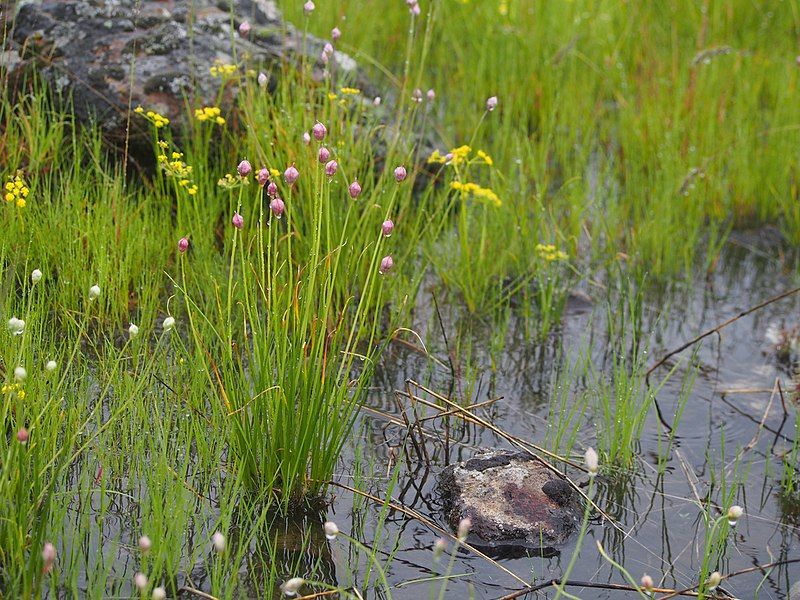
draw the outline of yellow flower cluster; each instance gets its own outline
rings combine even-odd
[[[561,250],[557,250],[555,246],[551,244],[536,244],[535,251],[539,257],[549,262],[565,260],[568,259],[568,255]]]
[[[151,110],[145,111],[143,107],[137,106],[134,110],[135,113],[142,115],[149,121],[158,129],[162,128],[170,123],[169,119],[160,114],[156,112]]]
[[[25,182],[20,172],[18,172],[13,178],[9,176],[9,180],[5,185],[5,189],[4,198],[7,203],[15,203],[18,208],[24,208],[26,205],[26,200],[29,194],[29,188]]]
[[[228,77],[236,73],[238,67],[233,64],[223,64],[217,61],[209,70],[211,75],[215,77]]]
[[[218,186],[227,189],[233,189],[238,187],[242,185],[250,185],[250,178],[242,177],[237,177],[227,172],[224,177],[218,180]]]
[[[442,155],[438,150],[434,150],[428,159],[427,163],[448,164],[453,166],[457,166],[466,162],[470,164],[476,163],[491,166],[493,165],[493,159],[487,153],[482,150],[478,150],[475,158],[469,159],[472,148],[467,145],[463,145],[456,148],[451,149],[446,155]]]
[[[0,388],[0,392],[5,395],[6,394],[15,394],[20,400],[24,400],[26,394],[21,384],[17,383],[11,384],[5,384]]]
[[[178,179],[179,186],[185,188],[188,194],[192,196],[196,195],[198,190],[197,185],[193,183],[189,177],[192,171],[192,167],[186,164],[183,160],[183,153],[175,151],[168,157],[166,153],[168,146],[167,142],[160,140],[157,145],[165,152],[158,155],[157,158],[160,168],[165,172],[168,177],[174,177]]]
[[[497,207],[501,206],[502,202],[495,192],[488,188],[482,187],[474,183],[462,183],[458,181],[451,182],[451,188],[461,193],[462,198],[470,195],[481,201],[487,202]]]
[[[343,87],[339,89],[341,93],[346,96],[349,95],[359,95],[361,92],[361,90],[357,88],[345,87]]]
[[[202,122],[211,121],[221,126],[225,124],[226,120],[221,115],[221,111],[219,107],[202,107],[204,108],[195,109],[195,117]]]

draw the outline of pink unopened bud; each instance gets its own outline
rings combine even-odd
[[[388,219],[383,222],[381,227],[382,233],[386,238],[390,237],[392,233],[394,228],[394,224],[392,220]]]
[[[299,172],[294,165],[292,165],[286,169],[284,173],[284,178],[287,184],[291,186],[296,182],[299,177]]]
[[[139,547],[142,552],[147,552],[152,548],[152,543],[149,537],[144,535],[139,538],[138,543]]]
[[[434,90],[433,89],[429,89],[426,94],[427,99],[431,102],[435,100],[436,94]]]
[[[285,211],[285,203],[278,197],[276,197],[271,200],[270,205],[269,204],[270,209],[276,218],[280,219]]]
[[[331,43],[327,42],[326,42],[323,47],[322,54],[326,56],[330,57],[334,54],[334,49]]]
[[[496,107],[498,103],[498,100],[496,96],[492,96],[487,99],[486,104],[486,109],[488,112],[492,112]]]
[[[276,183],[272,181],[271,180],[267,187],[267,194],[271,197],[276,197],[278,193],[278,189]]]
[[[397,182],[401,182],[405,180],[407,176],[407,169],[403,166],[397,166],[394,171],[394,176]]]
[[[268,82],[268,78],[266,74],[262,72],[260,72],[257,78],[258,85],[261,87],[265,87],[266,86]]]
[[[316,122],[312,129],[312,133],[314,137],[317,141],[322,141],[325,137],[327,133],[327,129],[326,129],[325,125],[320,122]]]
[[[252,171],[252,167],[248,160],[242,160],[237,167],[238,174],[242,177],[247,177]]]
[[[188,250],[189,246],[189,242],[188,238],[184,236],[179,240],[178,245],[178,249],[180,253],[184,253]]]
[[[414,3],[410,8],[410,11],[412,15],[416,17],[420,15],[421,11],[420,7],[418,3]]]
[[[378,106],[380,105],[382,101],[380,96],[376,96],[373,100],[373,104],[374,106]]]
[[[379,273],[384,274],[393,268],[394,262],[391,256],[387,255],[381,261],[379,268]]]
[[[334,42],[336,42],[341,36],[341,32],[339,28],[338,27],[334,27],[331,32],[331,37]]]
[[[313,1],[309,0],[302,6],[306,15],[310,15],[314,10],[315,9],[315,5]]]
[[[259,184],[263,187],[268,182],[270,177],[269,175],[269,171],[266,167],[262,167],[257,174],[257,180]]]
[[[320,55],[320,61],[325,65],[327,65],[329,61],[329,55],[323,50]]]
[[[43,573],[48,573],[51,571],[56,559],[56,551],[55,547],[52,543],[48,542],[44,544],[42,552],[43,568]]]
[[[318,158],[319,162],[324,164],[330,160],[330,151],[325,147],[323,146],[319,148],[318,154]]]
[[[331,160],[325,164],[325,172],[328,177],[333,177],[338,169],[338,164],[336,160]]]
[[[29,432],[23,427],[18,430],[17,435],[17,440],[20,444],[25,445],[29,438]]]
[[[251,30],[251,26],[249,22],[248,21],[244,21],[239,25],[238,30],[241,37],[247,37]]]
[[[360,195],[362,190],[361,186],[358,181],[354,181],[348,186],[348,191],[351,198],[355,199]]]
[[[232,223],[234,227],[238,229],[242,229],[244,222],[242,215],[237,212],[236,212],[233,217],[232,219]]]
[[[311,136],[308,132],[304,132],[302,138],[303,136],[303,141],[306,145],[310,144],[311,140]]]
[[[417,88],[413,90],[412,94],[412,98],[415,102],[420,103],[422,102],[423,98],[423,94],[421,90],[422,89]]]

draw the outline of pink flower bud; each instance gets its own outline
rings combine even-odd
[[[487,99],[486,104],[486,109],[488,112],[492,112],[496,107],[498,102],[498,100],[496,96],[492,96]]]
[[[414,89],[412,93],[412,100],[418,103],[421,103],[423,99],[423,94],[421,90],[422,89],[417,88],[415,89]]]
[[[238,174],[242,177],[247,177],[252,171],[252,167],[248,160],[242,160],[237,167]]]
[[[403,166],[397,166],[394,171],[394,176],[397,182],[401,182],[405,180],[407,176],[407,169]]]
[[[238,30],[241,37],[247,37],[251,30],[251,26],[249,22],[248,21],[244,21],[239,25]]]
[[[55,547],[52,543],[48,542],[44,544],[42,552],[43,568],[43,573],[48,573],[51,571],[56,559],[56,551]]]
[[[232,223],[234,227],[238,229],[242,229],[244,222],[242,215],[237,212],[236,212],[233,217],[232,219]]]
[[[383,222],[381,227],[382,233],[386,238],[390,237],[392,233],[394,228],[394,224],[392,220],[387,219]]]
[[[428,101],[434,101],[436,96],[435,92],[433,89],[429,89],[426,94]]]
[[[285,203],[278,197],[274,197],[271,201],[269,207],[272,212],[276,218],[280,219],[285,211]]]
[[[391,256],[387,255],[381,261],[379,268],[379,273],[384,274],[393,268],[394,262]]]
[[[257,78],[258,85],[262,87],[266,86],[268,82],[268,78],[266,74],[262,72],[260,72]]]
[[[361,186],[357,181],[353,181],[349,186],[348,190],[351,198],[355,199],[360,195],[362,190]]]
[[[338,27],[334,27],[331,32],[331,37],[334,42],[336,42],[341,36],[341,32],[339,28]]]
[[[376,96],[373,100],[373,104],[374,106],[378,106],[380,105],[382,101],[380,96]]]
[[[20,444],[25,445],[27,442],[29,438],[29,432],[23,427],[18,430],[17,435],[17,440]]]
[[[152,543],[149,537],[144,535],[139,538],[138,543],[139,547],[142,552],[147,552],[152,548]]]
[[[310,15],[314,10],[315,9],[315,5],[313,1],[309,0],[302,6],[306,15]]]
[[[188,250],[189,246],[189,241],[187,237],[183,237],[179,240],[178,245],[178,249],[180,253],[184,253]]]
[[[336,160],[331,160],[325,164],[325,172],[328,177],[333,177],[338,169],[338,164]]]
[[[271,197],[276,197],[278,193],[278,189],[276,183],[272,181],[268,184],[267,189],[267,194]]]
[[[327,65],[329,61],[329,55],[323,50],[320,55],[320,61],[325,65]]]
[[[257,180],[259,184],[263,187],[268,182],[270,177],[269,175],[269,171],[266,167],[262,167],[257,174]]]
[[[292,165],[286,169],[284,173],[284,178],[287,184],[291,186],[296,182],[299,177],[299,171]]]
[[[322,141],[325,137],[327,133],[327,129],[326,129],[325,125],[320,122],[316,122],[312,128],[312,132],[314,137],[317,141]]]
[[[323,146],[319,148],[318,155],[318,159],[320,163],[327,163],[330,159],[330,151],[325,147]]]
[[[334,49],[331,43],[327,42],[326,42],[323,47],[322,54],[327,56],[329,57],[333,55],[334,51]]]
[[[420,15],[421,11],[420,7],[418,3],[413,4],[410,9],[412,15],[416,17]]]
[[[304,132],[302,138],[303,136],[303,141],[306,145],[310,144],[311,140],[311,137],[309,133],[308,132]]]

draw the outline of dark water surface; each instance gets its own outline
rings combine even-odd
[[[696,584],[701,569],[706,529],[703,513],[729,504],[724,490],[734,486],[733,502],[744,506],[746,514],[729,537],[722,564],[711,566],[725,573],[800,556],[800,499],[782,495],[782,455],[797,435],[792,363],[780,360],[767,336],[768,328],[800,324],[800,296],[795,295],[742,318],[656,371],[650,383],[658,383],[677,362],[677,369],[656,396],[666,422],[673,423],[683,387],[694,371],[696,377],[675,429],[672,451],[666,450],[667,432],[651,409],[641,436],[633,467],[598,478],[597,503],[618,521],[616,526],[593,517],[570,578],[585,581],[626,583],[622,574],[598,554],[597,542],[638,581],[645,572],[663,587],[685,588]],[[461,345],[454,384],[440,327],[429,299],[434,289],[424,289],[414,326],[441,365],[399,343],[391,347],[367,404],[370,408],[398,417],[401,413],[392,390],[404,389],[409,378],[445,395],[453,385],[453,395],[471,402],[503,397],[477,413],[500,429],[534,443],[546,445],[553,387],[566,384],[553,375],[560,365],[587,351],[596,370],[609,370],[614,344],[609,340],[608,315],[615,320],[618,307],[609,313],[604,290],[589,290],[591,305],[579,299],[570,302],[561,333],[544,343],[524,335],[522,324],[511,319],[502,352],[492,350],[494,325],[466,323],[457,306],[442,309],[450,353],[456,357],[457,331],[472,328],[471,344]],[[794,268],[781,263],[779,249],[761,245],[761,235],[735,234],[714,274],[707,279],[684,283],[669,292],[645,294],[641,330],[647,334],[647,367],[668,351],[733,316],[798,284]],[[355,455],[367,474],[357,484],[376,496],[385,497],[392,454],[399,452],[402,465],[391,498],[446,528],[436,491],[436,477],[446,462],[469,458],[477,448],[510,447],[508,442],[484,428],[451,422],[448,454],[441,420],[426,422],[428,460],[419,460],[412,446],[408,465],[399,448],[406,430],[366,410],[339,481],[351,485]],[[380,506],[368,503],[357,510],[357,537],[370,548],[379,529],[378,556],[388,563],[387,575],[397,599],[437,597],[442,582],[424,580],[446,570],[447,557],[433,564],[433,546],[439,535],[421,522],[391,510],[380,528]],[[486,559],[461,551],[456,559],[445,598],[498,598],[522,586]],[[736,598],[787,598],[790,586],[800,579],[800,563],[735,577],[722,586]],[[577,535],[553,557],[496,558],[501,565],[532,584],[560,576],[575,552]],[[583,387],[590,400],[573,452],[576,457],[595,442],[596,429],[603,421],[593,412],[592,385],[576,376],[568,396],[573,403]],[[353,583],[353,571],[364,572],[365,559],[358,562],[336,540],[333,553],[337,580],[342,585]],[[330,514],[344,530],[351,526],[353,495],[338,489]],[[636,593],[568,587],[569,593],[582,598],[636,597]],[[772,393],[777,379],[781,380],[788,417],[778,394]],[[526,597],[555,597],[550,589]],[[658,454],[667,455],[665,468],[658,470]],[[587,477],[573,470],[575,481],[585,482]],[[370,597],[385,597],[381,591],[366,590]],[[435,412],[418,406],[421,415]]]

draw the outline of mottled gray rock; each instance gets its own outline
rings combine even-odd
[[[240,85],[256,85],[256,74],[262,71],[274,77],[276,66],[286,61],[298,61],[302,55],[314,68],[314,79],[322,79],[324,66],[320,58],[325,41],[304,34],[284,21],[273,0],[194,0],[190,2],[174,0],[52,0],[39,3],[23,2],[18,6],[13,25],[14,46],[6,49],[1,58],[18,75],[36,70],[54,90],[64,97],[72,96],[76,120],[82,123],[95,121],[101,126],[107,141],[119,148],[123,147],[128,136],[129,107],[140,105],[166,116],[176,127],[171,127],[175,135],[194,107],[220,104],[224,114],[228,114]],[[344,85],[358,86],[367,93],[372,91],[352,58],[336,50],[328,65],[329,71]],[[147,162],[152,161],[151,132],[143,118],[135,116],[130,123],[129,153]],[[221,79],[213,76],[208,69],[216,63],[237,64],[240,83],[226,85],[219,103]],[[243,20],[249,21],[252,29],[246,38],[235,30]],[[274,80],[270,79],[268,87],[274,88]]]
[[[549,554],[569,537],[579,520],[580,512],[578,497],[569,483],[546,467],[539,459],[526,453],[503,451],[488,451],[477,454],[473,458],[446,468],[440,477],[439,485],[442,493],[448,522],[455,530],[462,518],[469,518],[472,522],[470,542],[492,548],[502,553],[521,548]]]
[[[797,582],[790,588],[788,600],[800,600],[800,582]]]

